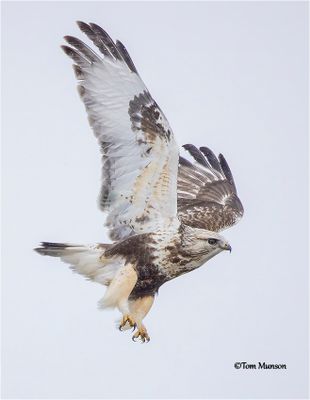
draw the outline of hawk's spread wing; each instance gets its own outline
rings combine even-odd
[[[189,144],[183,146],[191,155],[195,160],[194,164],[181,157],[179,161],[178,188],[178,215],[180,220],[185,224],[193,227],[215,231],[221,231],[233,225],[239,221],[243,214],[243,207],[238,197],[232,174],[228,165],[224,157],[220,154],[218,159],[211,150],[206,147],[201,147],[199,151],[195,146]]]
[[[151,96],[139,75],[125,47],[118,41],[114,42],[103,29],[96,25],[77,22],[80,28],[100,51],[100,56],[80,40],[70,36],[64,37],[70,46],[62,46],[65,53],[73,59],[75,73],[79,83],[78,89],[87,111],[90,124],[100,144],[103,156],[103,178],[100,199],[100,208],[108,213],[106,225],[110,228],[111,239],[118,240],[131,234],[152,231],[176,218],[177,210],[177,191],[178,149],[170,127],[163,113]]]

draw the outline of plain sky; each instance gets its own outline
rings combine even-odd
[[[105,2],[2,2],[3,134],[3,318],[2,389],[4,398],[300,398],[307,397],[308,323],[307,223],[308,219],[307,161],[308,15],[306,2],[193,2],[189,3]],[[74,24],[76,20],[96,22],[126,45],[144,81],[169,120],[179,145],[190,142],[198,146],[205,145],[225,155],[231,167],[245,211],[244,219],[235,227],[223,233],[233,246],[232,255],[221,253],[206,265],[163,286],[146,321],[152,341],[146,345],[132,343],[130,333],[121,333],[115,328],[116,311],[98,312],[96,302],[104,293],[104,287],[85,280],[56,259],[41,257],[31,250],[42,240],[87,243],[107,241],[103,215],[96,206],[100,177],[100,157],[96,142],[88,125],[84,108],[78,96],[70,61],[59,49],[64,34],[83,36]],[[287,370],[236,370],[233,364],[239,361],[287,364]]]

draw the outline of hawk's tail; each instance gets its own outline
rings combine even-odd
[[[33,249],[41,255],[46,255],[59,258],[66,263],[70,264],[70,266],[74,271],[87,277],[87,278],[106,285],[110,283],[120,266],[120,261],[116,259],[106,258],[104,254],[106,249],[112,245],[106,244],[82,245],[62,243],[41,242],[40,247]]]
[[[46,255],[56,257],[60,257],[74,253],[78,252],[85,251],[86,247],[87,246],[74,244],[61,243],[41,242],[40,247],[33,249],[37,252],[42,255]]]

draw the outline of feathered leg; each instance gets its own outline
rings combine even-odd
[[[135,341],[140,338],[142,342],[149,341],[150,338],[145,327],[142,322],[145,317],[151,308],[153,304],[154,300],[154,296],[145,296],[134,300],[130,300],[129,303],[130,314],[132,315],[136,323],[137,329],[132,338]]]
[[[116,307],[120,310],[123,315],[123,317],[119,328],[122,329],[126,325],[127,321],[131,327],[136,325],[134,318],[130,315],[130,311],[128,303],[128,298],[134,287],[137,281],[137,274],[132,264],[126,264],[118,270],[107,289],[104,298],[100,302],[99,306],[103,308],[111,308]]]

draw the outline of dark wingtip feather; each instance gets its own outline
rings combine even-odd
[[[67,43],[71,44],[70,42],[77,40],[76,38],[70,35],[65,35],[64,37],[63,35],[63,38]]]
[[[60,46],[63,51],[69,56],[71,57],[71,54],[73,50],[71,47],[64,45],[62,45]]]
[[[112,54],[104,43],[101,39],[100,35],[98,33],[91,25],[86,23],[82,21],[77,21],[77,24],[80,30],[89,38],[105,57],[111,58]]]
[[[92,29],[95,34],[99,36],[104,44],[115,59],[122,60],[122,57],[117,47],[113,40],[105,30],[98,25],[94,23],[89,23],[90,28]]]
[[[77,38],[69,35],[67,35],[63,37],[65,41],[72,46],[85,57],[88,61],[92,63],[96,62],[101,61],[97,54],[87,45],[84,42]]]
[[[85,43],[84,43],[79,39],[73,36],[69,35],[66,35],[63,37],[66,42],[72,46],[79,50],[84,49],[84,47],[86,47]]]
[[[138,74],[137,70],[126,48],[122,43],[121,41],[117,40],[116,41],[116,46],[119,52],[124,60],[131,71],[137,74]]]
[[[235,189],[236,191],[234,180],[232,174],[232,173],[228,164],[224,156],[220,153],[218,159],[219,157],[220,164],[225,176],[229,182]]]
[[[82,21],[78,20],[77,19],[76,23],[81,30],[85,27],[89,27],[90,26],[86,23]]]
[[[88,61],[77,51],[71,47],[70,47],[66,45],[62,45],[60,46],[67,56],[68,56],[77,64],[83,68],[88,66],[90,65]]]
[[[196,161],[202,165],[208,168],[209,166],[204,156],[194,145],[190,144],[186,144],[182,146],[182,147],[189,152]]]
[[[102,32],[104,32],[106,35],[106,31],[100,26],[95,23],[91,22],[89,24],[92,28],[96,28]]]
[[[181,156],[179,156],[179,161],[180,165],[186,166],[188,167],[192,167],[192,163],[183,157]]]
[[[80,30],[88,36],[94,35],[94,34],[90,26],[86,23],[82,21],[76,21],[77,24]]]
[[[211,166],[216,170],[221,173],[222,172],[220,164],[217,158],[212,150],[205,146],[201,147],[200,146],[200,151],[204,154]]]
[[[81,51],[81,47],[85,44],[83,42],[78,39],[74,37],[69,35],[65,35],[63,38],[69,45],[74,47],[78,50]]]
[[[137,73],[137,70],[128,52],[123,44],[118,40],[115,43],[105,30],[98,25],[94,23],[87,23],[78,20],[76,22],[80,30],[91,40],[104,56],[109,58],[113,58],[124,61],[132,72]],[[65,39],[67,42],[79,50],[84,54],[85,52],[85,48],[81,49],[82,45],[77,39],[71,36],[66,36]]]

